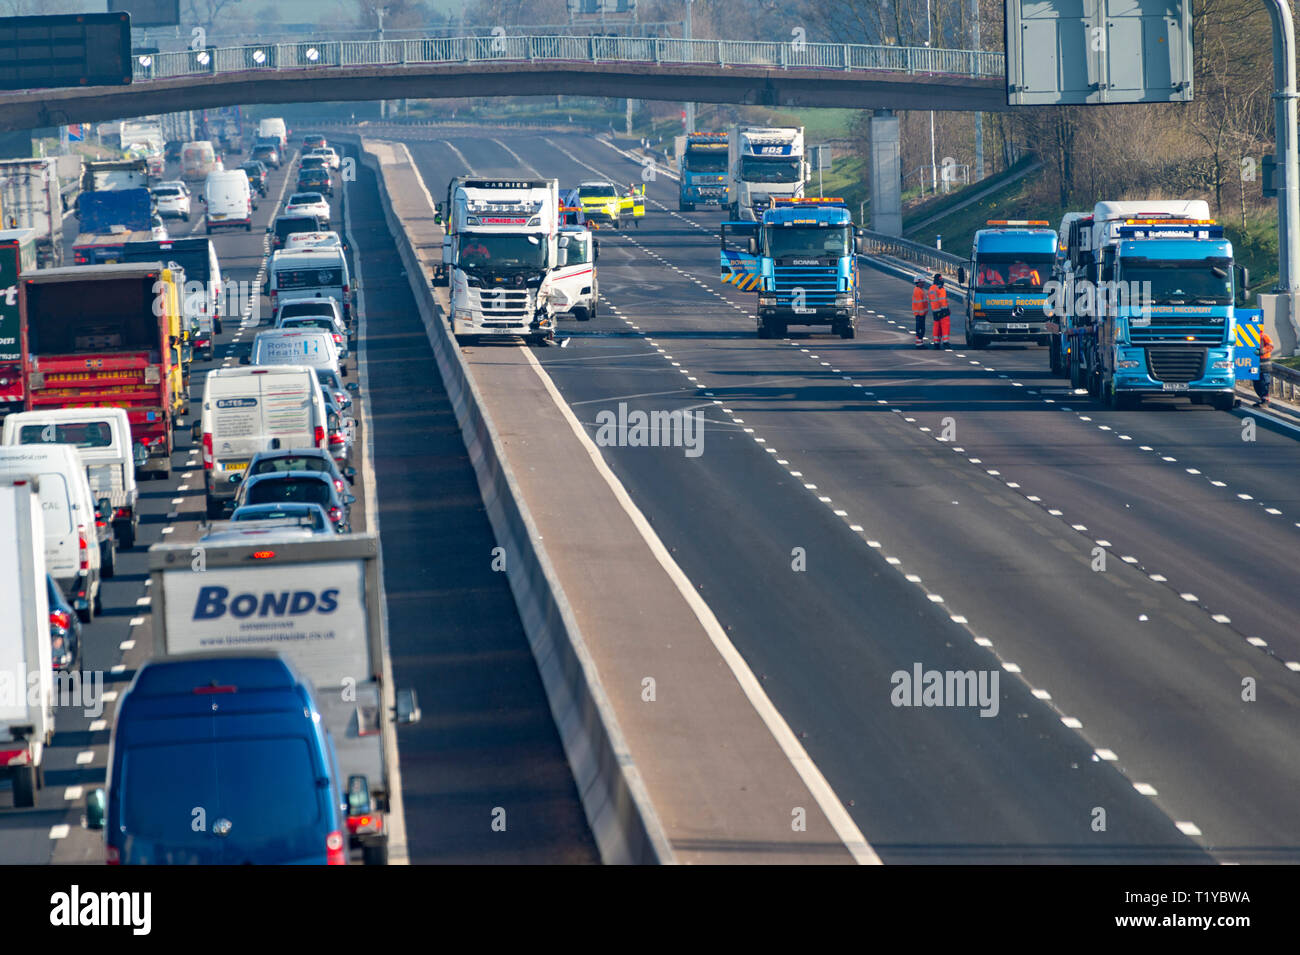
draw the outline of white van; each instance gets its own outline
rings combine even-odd
[[[286,364],[268,367],[216,369],[207,374],[199,426],[203,451],[207,513],[209,517],[219,516],[227,503],[231,502],[253,455],[260,451],[281,448],[328,448],[326,406],[315,371],[307,366]]]
[[[351,322],[351,289],[349,271],[342,249],[329,247],[314,247],[274,253],[268,268],[267,290],[273,312],[279,298],[304,298],[330,296],[338,302],[346,322]]]
[[[192,181],[204,180],[216,167],[216,156],[213,144],[209,141],[192,141],[183,144],[181,154],[181,176],[183,180]]]
[[[206,232],[210,235],[215,227],[242,227],[247,231],[251,231],[254,206],[251,186],[246,172],[241,169],[226,171],[214,171],[206,178],[203,201],[206,207]]]
[[[138,522],[138,490],[136,482],[133,444],[127,411],[123,408],[95,407],[42,410],[10,414],[4,420],[0,443],[7,445],[67,444],[74,447],[85,467],[92,494],[96,502],[106,497],[113,509],[112,525],[118,546],[129,549],[134,546]]]
[[[101,568],[101,548],[97,546],[96,509],[84,467],[74,447],[62,444],[0,446],[0,479],[36,478],[44,520],[46,569],[65,593],[82,622],[89,622],[102,611],[100,588]]]
[[[287,146],[287,130],[285,122],[282,118],[267,118],[259,121],[257,136],[262,137],[275,137],[279,139],[281,151]]]
[[[331,369],[346,377],[346,368],[342,366],[340,352],[331,332],[323,329],[305,328],[301,329],[277,329],[260,332],[255,336],[250,355],[241,358],[241,364],[266,365],[294,364],[307,366],[313,369]]]

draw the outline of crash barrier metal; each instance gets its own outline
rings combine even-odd
[[[394,238],[434,354],[441,378],[458,421],[497,543],[510,555],[506,572],[589,823],[603,862],[610,864],[672,864],[675,857],[619,726],[555,570],[540,542],[539,534],[477,386],[442,315],[414,246],[395,212],[380,158],[358,137],[346,137],[357,143],[363,163],[375,172],[387,226]]]
[[[955,280],[958,268],[968,264],[965,258],[899,237],[863,230],[863,254],[869,256],[882,256],[899,261],[916,269],[923,269],[931,274],[938,272]]]
[[[166,78],[268,70],[294,70],[334,67],[511,62],[572,62],[751,67],[767,69],[953,75],[994,78],[1005,76],[1004,55],[999,52],[830,43],[713,40],[587,36],[511,36],[502,35],[443,38],[314,41],[206,48],[136,55],[133,80],[137,83]]]

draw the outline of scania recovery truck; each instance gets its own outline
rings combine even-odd
[[[1064,313],[1065,367],[1074,388],[1086,388],[1110,407],[1124,407],[1146,395],[1186,395],[1195,403],[1210,404],[1225,411],[1235,405],[1232,346],[1235,338],[1235,301],[1249,280],[1244,267],[1234,266],[1232,244],[1223,238],[1222,227],[1209,218],[1207,202],[1197,201],[1098,202],[1090,220],[1080,218],[1071,225],[1066,282],[1055,294]]]
[[[968,268],[970,272],[969,292],[966,296],[965,338],[967,348],[981,349],[993,342],[1036,342],[1045,344],[1050,333],[1049,316],[1044,306],[1047,296],[1045,288],[1051,280],[1056,257],[1057,234],[1046,220],[988,220],[986,228],[975,232]]]
[[[832,332],[846,339],[854,337],[859,284],[857,258],[858,236],[843,198],[777,199],[773,207],[764,212],[760,223],[723,222],[720,261],[723,282],[757,292],[756,318],[758,338],[783,338],[789,325],[830,325]]]
[[[452,331],[460,339],[481,336],[519,336],[536,343],[553,340],[556,319],[551,302],[552,272],[562,265],[558,226],[558,181],[554,179],[510,180],[459,176],[449,182],[446,202],[438,210],[437,220],[444,224],[443,269],[449,291]]]
[[[777,128],[736,125],[730,128],[728,143],[728,186],[727,198],[731,220],[757,221],[776,198],[802,198],[809,173],[805,153],[803,128]]]
[[[728,135],[724,133],[697,132],[687,134],[680,163],[679,211],[693,211],[697,205],[709,205],[726,206],[728,193],[727,183]]]

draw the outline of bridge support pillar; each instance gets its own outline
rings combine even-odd
[[[901,183],[901,155],[898,117],[890,109],[874,110],[870,123],[869,133],[871,153],[870,188],[871,208],[871,230],[886,235],[902,235]]]

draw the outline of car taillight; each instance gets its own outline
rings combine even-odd
[[[213,451],[213,442],[211,432],[204,432],[202,440],[203,442],[203,457],[205,470],[210,470],[214,468]]]
[[[341,508],[337,506],[332,506],[329,510],[329,516],[332,521],[336,523],[341,522],[343,515]]]
[[[84,525],[78,525],[79,564],[82,571],[88,571],[90,566],[89,557],[89,549],[86,534],[86,530]]]
[[[210,339],[200,338],[195,341],[196,346],[201,348],[206,347],[210,344]]]
[[[344,487],[345,483],[344,480],[336,478],[334,481],[335,486],[338,492],[341,494],[344,492]]]
[[[324,447],[326,439],[325,429],[323,426],[317,425],[314,430],[314,434],[315,442],[317,447]]]
[[[341,445],[345,443],[345,436],[340,432],[331,432],[329,439],[329,443],[332,445]]]
[[[336,344],[341,344],[343,340],[342,336],[337,333],[333,334],[333,338]]]
[[[327,865],[347,865],[344,839],[341,832],[336,830],[329,833],[326,839],[327,859]]]
[[[115,509],[114,514],[114,519],[129,518],[131,515],[131,509],[126,507],[120,507]]]
[[[50,612],[49,617],[51,626],[57,627],[65,630],[71,627],[71,620],[69,615],[66,611],[60,610],[55,610]]]
[[[119,851],[116,847],[108,846],[105,853],[105,865],[120,865],[120,858]]]

